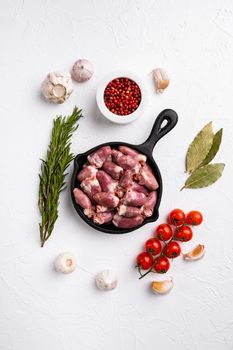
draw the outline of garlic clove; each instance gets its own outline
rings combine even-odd
[[[173,279],[172,277],[169,278],[165,280],[159,281],[153,281],[151,284],[151,289],[153,293],[158,294],[165,294],[172,290],[174,284]]]
[[[92,63],[88,60],[84,59],[78,59],[74,64],[71,72],[72,78],[78,82],[84,82],[88,80],[92,77],[94,71]]]
[[[96,275],[95,280],[97,288],[101,290],[108,291],[115,289],[118,283],[118,281],[117,276],[115,272],[111,270],[103,270]]]
[[[66,89],[63,85],[59,84],[58,84],[54,86],[53,91],[54,96],[58,98],[62,98],[62,95],[63,97],[66,93]]]
[[[73,90],[72,82],[70,74],[66,72],[50,72],[42,83],[41,89],[43,94],[46,99],[55,103],[63,103],[71,94]]]
[[[169,76],[168,75],[164,69],[160,68],[157,68],[153,70],[153,76],[155,84],[157,94],[158,93],[162,93],[168,86],[170,82]]]
[[[61,272],[66,274],[70,273],[74,271],[76,267],[76,262],[75,258],[73,254],[69,252],[64,252],[60,254],[59,254],[55,260],[54,262],[54,266],[57,272]]]
[[[183,254],[183,256],[184,260],[191,261],[193,261],[201,259],[205,254],[205,246],[200,244],[198,244],[194,249],[185,254]]]

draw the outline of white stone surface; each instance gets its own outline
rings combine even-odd
[[[0,172],[1,189],[0,204],[1,229],[0,240],[0,350],[150,350],[156,348],[163,350],[233,350],[233,291],[232,176],[233,170],[232,147],[233,118],[232,113],[233,53],[233,2],[229,0],[153,0],[69,0],[12,0],[0,2],[0,79],[1,83]],[[206,245],[207,252],[204,259],[194,263],[186,263],[179,259],[173,261],[168,275],[174,276],[175,286],[171,293],[165,296],[156,296],[149,291],[149,283],[154,275],[139,281],[134,266],[134,258],[141,249],[145,240],[151,236],[156,225],[151,224],[131,234],[114,236],[94,231],[79,218],[73,209],[68,190],[61,195],[60,214],[52,236],[42,250],[39,244],[37,197],[40,158],[44,156],[49,140],[53,117],[57,114],[69,114],[75,104],[83,108],[84,117],[80,122],[80,128],[75,134],[72,147],[75,154],[86,150],[99,143],[118,139],[139,144],[147,137],[156,115],[164,108],[174,108],[179,115],[179,123],[173,131],[157,144],[154,155],[163,176],[164,190],[158,223],[163,222],[169,210],[178,207],[188,210],[199,209],[204,213],[205,221],[201,227],[195,229],[195,239],[185,246],[185,250],[200,242]],[[145,79],[150,95],[150,107],[144,116],[131,125],[114,125],[96,115],[95,94],[98,83],[105,74],[116,69],[130,69]],[[184,161],[187,148],[194,135],[211,119],[215,129],[224,128],[223,144],[216,160],[226,163],[224,175],[216,184],[206,189],[179,191],[185,180]],[[77,58],[89,58],[95,66],[94,78],[83,84],[75,83],[74,94],[62,105],[49,104],[40,97],[40,84],[49,71],[70,69]],[[94,277],[97,272],[107,268],[115,269],[120,277],[119,286],[113,292],[101,293],[95,288]],[[66,277],[53,271],[53,259],[62,251],[72,251],[77,259],[77,270]],[[156,96],[150,71],[157,66],[165,67],[171,74],[171,85],[163,95]]]

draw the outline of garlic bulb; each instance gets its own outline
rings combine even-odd
[[[72,68],[72,73],[71,71],[72,78],[78,82],[84,82],[88,80],[92,77],[93,73],[94,72],[92,63],[88,60],[84,59],[78,59],[74,64]]]
[[[114,271],[110,270],[105,270],[100,272],[96,275],[96,276],[95,280],[97,288],[101,290],[109,291],[110,290],[115,289],[118,283],[117,277]]]
[[[157,68],[153,70],[153,74],[156,90],[157,93],[162,93],[168,86],[170,82],[168,75],[164,69],[160,68]]]
[[[169,292],[173,287],[174,284],[173,279],[172,277],[171,277],[167,279],[162,281],[153,281],[151,284],[151,290],[156,294],[165,294]]]
[[[185,254],[183,254],[183,258],[188,261],[192,261],[201,259],[204,256],[205,252],[205,246],[200,244],[198,245],[192,250]]]
[[[43,82],[41,87],[44,97],[50,101],[57,103],[63,103],[71,94],[73,90],[71,77],[69,73],[65,72],[50,72],[47,76]]]
[[[68,252],[64,252],[60,254],[59,254],[55,260],[54,264],[56,271],[61,272],[66,274],[70,273],[74,271],[76,267],[76,262],[74,257],[72,253]]]

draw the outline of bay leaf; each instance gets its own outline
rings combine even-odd
[[[202,163],[201,166],[205,165],[211,162],[214,158],[218,151],[221,144],[222,138],[223,129],[221,128],[214,136],[212,145],[210,150],[207,156]]]
[[[206,187],[216,182],[221,176],[225,166],[225,164],[221,163],[213,163],[215,164],[211,164],[205,165],[195,170],[187,179],[183,188],[191,188],[189,189],[201,188]]]
[[[212,121],[205,126],[203,128],[196,136],[190,145],[187,152],[186,159],[186,171],[190,172],[190,173],[197,169],[207,156],[211,148],[213,141],[214,136],[212,128]]]

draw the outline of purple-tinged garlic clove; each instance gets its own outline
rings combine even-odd
[[[170,82],[170,81],[169,77],[167,73],[164,69],[160,68],[157,68],[153,70],[153,75],[156,91],[158,93],[162,93],[168,86]]]
[[[46,99],[55,103],[63,103],[71,94],[73,90],[72,82],[70,74],[66,72],[50,72],[42,83],[41,87],[42,93]]]
[[[94,71],[92,63],[88,60],[84,59],[78,59],[74,64],[72,68],[72,73],[71,71],[72,78],[78,82],[84,82],[88,80],[92,77]]]
[[[108,291],[115,289],[118,283],[118,281],[117,276],[115,272],[111,270],[103,270],[96,275],[95,280],[97,288],[101,290]]]
[[[64,252],[60,254],[59,254],[55,260],[54,262],[54,266],[57,272],[62,272],[60,273],[68,274],[74,271],[76,267],[76,262],[75,258],[73,254],[69,252]]]
[[[183,256],[184,260],[189,261],[193,261],[201,259],[204,256],[205,252],[205,246],[200,244],[198,244],[195,248],[188,252],[189,253],[183,254]]]
[[[171,276],[170,278],[160,281],[153,281],[151,284],[151,289],[153,293],[163,295],[161,294],[165,294],[169,292],[170,292],[173,287],[174,284],[173,279]]]

